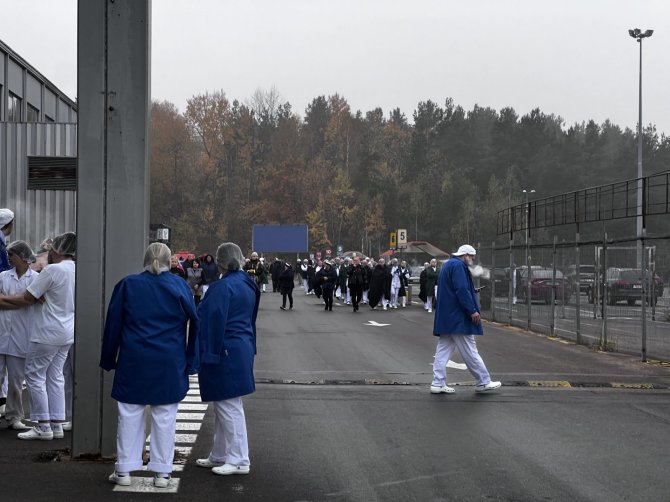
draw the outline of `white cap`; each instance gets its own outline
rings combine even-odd
[[[475,248],[470,245],[461,245],[456,253],[452,253],[453,256],[474,255],[476,256],[476,252]]]
[[[4,208],[0,208],[0,228],[4,227],[6,225],[12,221],[14,220],[14,214],[10,209]]]

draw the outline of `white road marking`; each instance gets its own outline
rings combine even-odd
[[[371,326],[383,327],[384,326],[389,326],[390,324],[379,323],[375,321],[368,321],[368,323],[364,323],[364,325]]]

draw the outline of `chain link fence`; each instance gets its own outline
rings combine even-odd
[[[567,339],[606,350],[638,355],[644,360],[651,359],[670,360],[670,299],[668,279],[670,264],[663,262],[663,257],[669,256],[670,239],[608,240],[605,236],[601,242],[557,241],[539,244],[530,242],[508,246],[480,245],[478,249],[478,262],[484,269],[484,274],[474,279],[477,285],[486,287],[480,294],[483,317],[493,321]]]

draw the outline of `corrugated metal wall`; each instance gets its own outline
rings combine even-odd
[[[28,173],[27,156],[39,155],[44,156],[77,156],[77,133],[75,124],[41,123],[4,123],[0,124],[0,206],[12,209],[16,216],[14,230],[8,241],[20,239],[29,243],[33,248],[37,248],[45,237],[52,237],[64,232],[76,230],[76,192],[59,190],[27,190],[27,181]]]

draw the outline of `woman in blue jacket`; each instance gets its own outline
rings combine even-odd
[[[256,283],[242,268],[244,260],[240,247],[233,243],[222,243],[217,250],[216,262],[222,275],[221,279],[212,285],[198,307],[200,326],[198,337],[200,350],[201,364],[198,376],[202,401],[212,401],[215,413],[215,433],[212,448],[208,457],[195,461],[198,466],[209,468],[217,475],[249,474],[250,466],[246,426],[242,397],[255,391],[253,367],[256,350],[256,320],[261,293]]]
[[[170,273],[170,249],[162,243],[152,243],[145,252],[143,273],[125,277],[115,287],[108,308],[101,352],[100,367],[107,371],[115,369],[112,397],[118,401],[117,460],[114,473],[108,478],[112,482],[126,487],[131,483],[130,472],[141,469],[145,438],[144,433],[145,405],[151,405],[151,458],[147,468],[155,472],[154,486],[162,488],[168,487],[173,464],[177,406],[186,395],[189,386],[188,375],[197,373],[198,359],[196,340],[198,321],[193,297],[186,281]]]

